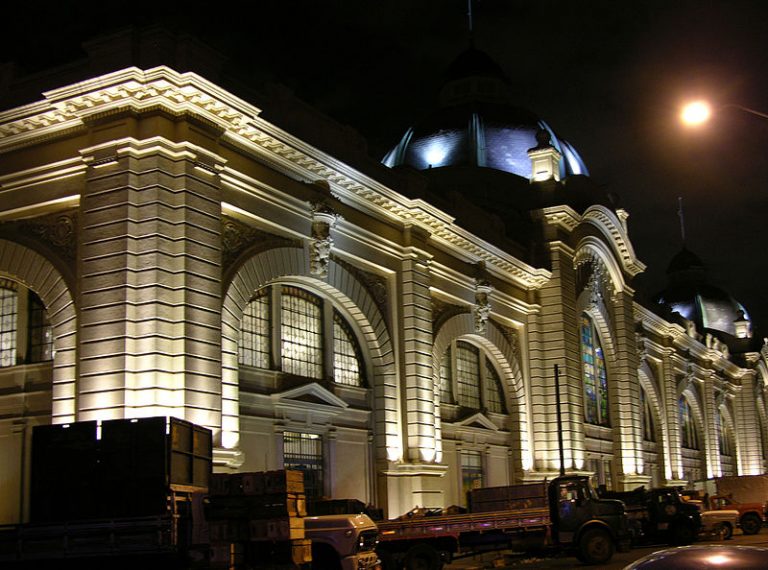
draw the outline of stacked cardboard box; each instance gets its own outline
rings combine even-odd
[[[246,563],[253,568],[301,568],[311,564],[311,542],[305,538],[303,518],[306,514],[306,500],[304,491],[302,471],[279,470],[277,471],[230,474],[214,474],[211,481],[209,502],[206,513],[209,524],[212,552],[212,565],[216,568],[240,568]],[[228,551],[232,556],[227,559]]]

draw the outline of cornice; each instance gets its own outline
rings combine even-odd
[[[550,278],[549,271],[532,267],[455,226],[454,218],[422,200],[409,199],[261,118],[261,110],[192,72],[178,73],[164,65],[146,70],[131,67],[82,82],[45,92],[42,101],[0,113],[0,154],[37,143],[76,129],[85,128],[89,120],[124,111],[140,113],[158,109],[175,116],[191,115],[221,130],[223,138],[255,155],[295,179],[311,181],[322,179],[328,182],[334,195],[377,217],[403,224],[419,225],[426,230],[434,241],[475,261],[482,261],[529,289],[541,287]]]

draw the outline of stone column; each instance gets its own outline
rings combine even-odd
[[[128,139],[82,151],[89,166],[81,199],[80,274],[80,379],[78,389],[78,419],[98,419],[166,415],[173,415],[213,429],[218,444],[222,422],[222,395],[230,424],[237,419],[236,393],[221,393],[221,193],[217,172],[220,158],[190,144],[177,144],[158,137],[144,141]]]
[[[664,450],[667,460],[665,464],[665,479],[667,485],[683,485],[687,483],[683,478],[681,438],[679,420],[677,385],[677,380],[675,372],[675,358],[673,349],[668,349],[663,352],[662,369],[662,380],[660,388],[667,427],[664,445]]]
[[[737,389],[733,404],[734,414],[734,421],[738,429],[734,430],[737,446],[737,475],[744,475],[759,474],[763,472],[762,467],[763,463],[761,454],[760,425],[757,411],[755,394],[757,379],[756,370],[746,370],[741,377],[741,386]]]

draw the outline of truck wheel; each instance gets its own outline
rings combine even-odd
[[[405,570],[441,570],[443,566],[439,552],[431,546],[427,544],[417,544],[410,548],[406,554],[404,561],[404,566]]]
[[[722,523],[719,529],[723,540],[730,540],[733,535],[733,528],[731,524],[727,523]]]
[[[594,528],[586,531],[582,535],[578,545],[578,556],[579,560],[585,563],[594,565],[607,563],[612,557],[614,552],[614,544],[608,532],[599,528]]]
[[[745,535],[751,535],[756,534],[760,532],[762,526],[762,522],[758,515],[751,513],[746,513],[741,519],[741,526],[742,530]]]
[[[673,526],[672,531],[672,544],[677,545],[688,545],[694,542],[696,538],[696,533],[693,527],[690,523],[680,522]]]

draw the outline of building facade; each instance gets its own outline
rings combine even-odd
[[[768,352],[754,343],[746,316],[725,337],[695,318],[637,302],[632,282],[644,269],[629,239],[628,212],[582,190],[588,179],[574,150],[540,125],[515,161],[526,168],[506,172],[491,152],[441,167],[434,159],[406,169],[409,144],[420,141],[417,129],[384,166],[331,153],[267,119],[264,110],[198,74],[159,67],[129,67],[44,91],[37,101],[0,112],[0,450],[0,523],[27,518],[31,428],[39,424],[163,415],[180,417],[214,430],[216,469],[250,471],[295,467],[305,470],[309,494],[361,499],[396,517],[416,506],[463,504],[469,487],[549,479],[561,470],[558,432],[562,432],[565,470],[594,476],[596,482],[618,490],[645,485],[686,485],[723,474],[752,474],[766,472]],[[503,177],[504,204],[520,202],[519,235],[508,236],[513,218],[489,214],[488,204],[456,187],[439,196],[434,189],[453,172],[480,197],[487,177]],[[493,137],[493,113],[477,117],[470,142]],[[557,390],[562,407],[562,425],[558,426]]]

